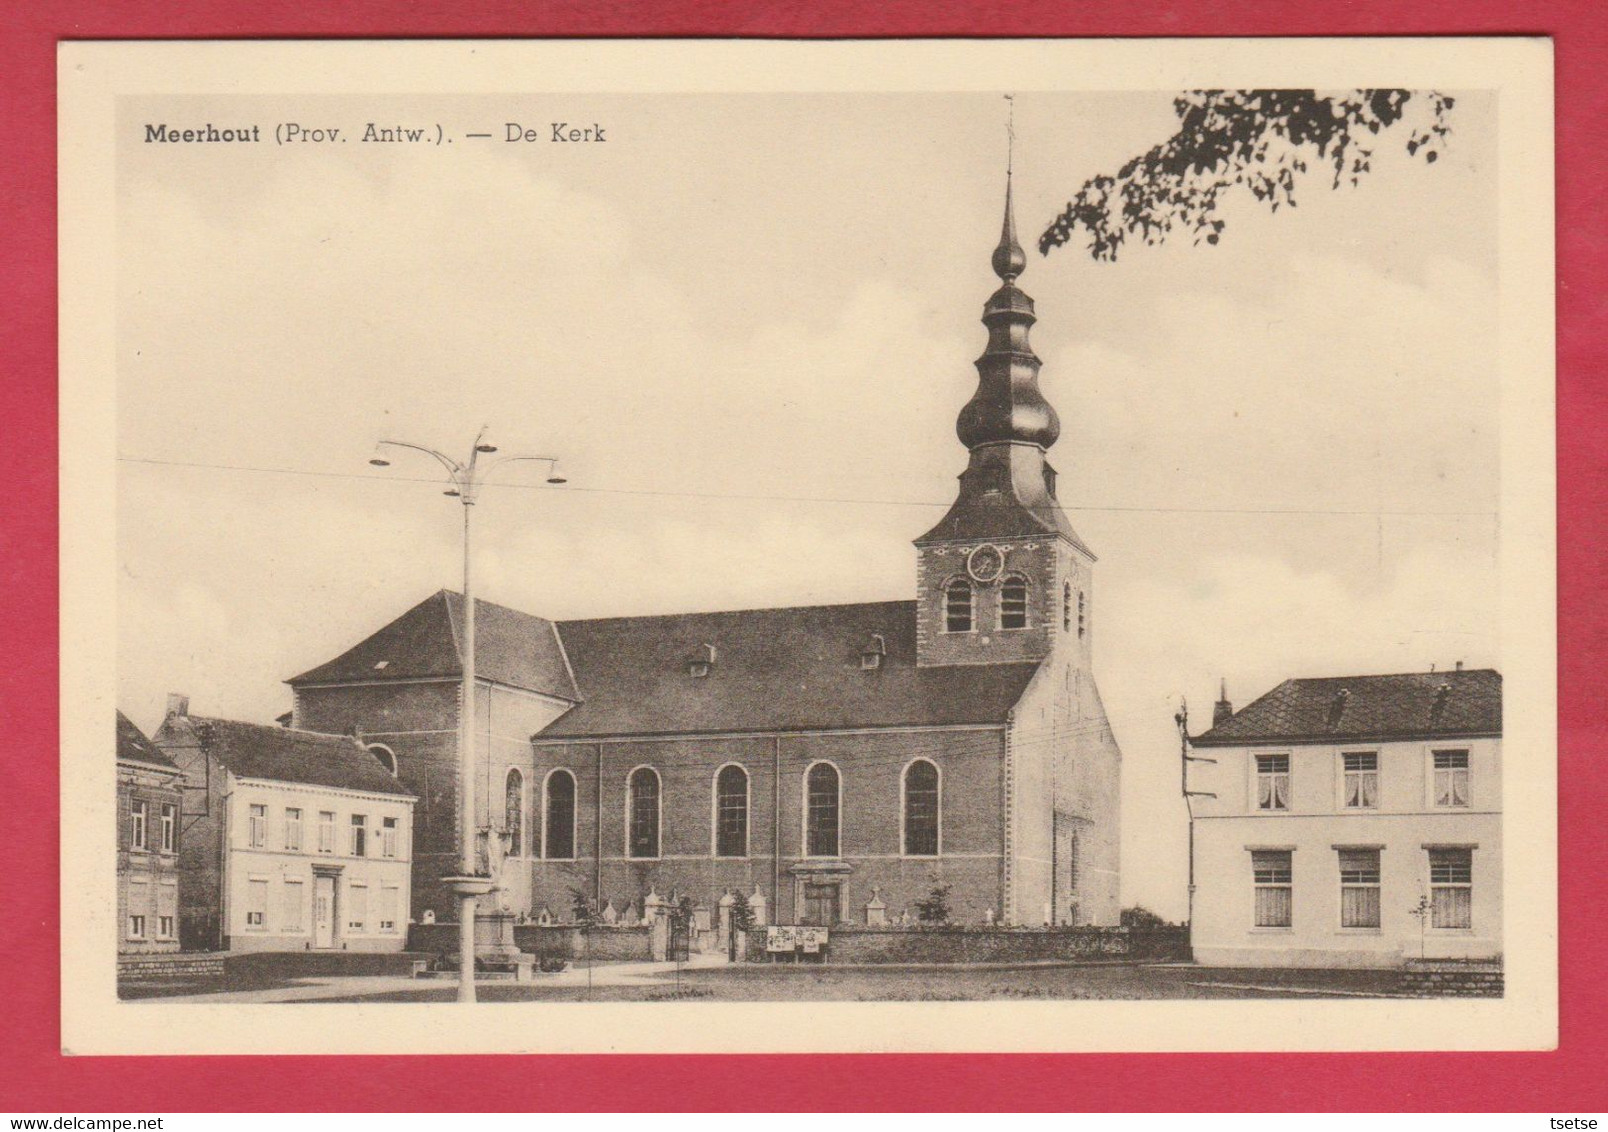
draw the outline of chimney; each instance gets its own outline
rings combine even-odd
[[[187,695],[176,693],[168,693],[166,713],[167,718],[188,716],[189,699]]]
[[[1234,709],[1226,694],[1226,678],[1220,682],[1220,697],[1214,706],[1212,718],[1212,726],[1215,727],[1223,723],[1232,717]]]

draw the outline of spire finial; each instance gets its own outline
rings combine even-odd
[[[1013,206],[1014,118],[1014,95],[1006,94],[1008,109],[1007,132],[1008,140],[1006,197],[1001,239],[992,256],[993,271],[1007,284],[1012,284],[1026,267],[1026,256],[1016,237]]]

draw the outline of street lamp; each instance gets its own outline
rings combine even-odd
[[[460,462],[432,448],[404,441],[382,440],[378,446],[407,449],[431,456],[446,469],[452,486],[443,494],[458,498],[463,506],[463,562],[464,644],[462,660],[463,684],[459,734],[460,760],[460,831],[461,853],[459,874],[443,878],[459,898],[460,958],[459,1002],[475,1002],[475,918],[477,898],[494,890],[496,878],[489,874],[479,872],[474,800],[475,754],[475,632],[476,614],[471,571],[471,517],[477,491],[491,471],[504,464],[519,462],[543,462],[549,466],[548,484],[567,482],[558,473],[556,457],[512,455],[500,456],[482,466],[479,458],[497,453],[497,447],[483,442],[487,428],[482,426],[473,443],[467,460]],[[380,468],[390,466],[390,461],[376,455],[369,463]]]

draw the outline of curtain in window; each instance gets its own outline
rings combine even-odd
[[[1255,910],[1255,927],[1291,927],[1291,891],[1289,887],[1261,886],[1256,889]]]
[[[544,823],[545,843],[545,856],[550,859],[570,859],[574,857],[575,780],[567,770],[554,771],[547,781],[547,797]]]
[[[656,772],[648,768],[640,768],[632,774],[629,783],[630,807],[629,856],[636,858],[655,858],[659,856],[659,780]]]
[[[1436,804],[1440,806],[1468,806],[1468,771],[1463,769],[1436,770]]]
[[[939,773],[934,764],[925,760],[916,760],[905,771],[904,798],[905,825],[904,832],[904,850],[907,855],[920,856],[937,856],[939,848]]]
[[[1259,807],[1263,809],[1286,809],[1288,805],[1288,774],[1262,773],[1259,777]]]
[[[1353,808],[1374,808],[1377,804],[1377,771],[1360,771],[1346,773],[1346,806]]]
[[[1434,887],[1432,898],[1432,917],[1431,926],[1435,928],[1466,929],[1471,927],[1471,889],[1466,887]]]
[[[807,781],[807,822],[806,855],[811,856],[837,856],[839,852],[839,780],[837,771],[830,764],[820,763],[810,769]]]

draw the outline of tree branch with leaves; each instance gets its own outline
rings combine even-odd
[[[1180,128],[1173,136],[1123,165],[1115,175],[1099,174],[1087,180],[1038,240],[1041,255],[1072,241],[1079,229],[1088,234],[1088,251],[1095,260],[1113,261],[1131,238],[1153,246],[1176,234],[1189,235],[1195,243],[1217,244],[1227,223],[1218,213],[1224,198],[1241,188],[1276,212],[1281,205],[1295,208],[1297,184],[1315,167],[1330,171],[1330,188],[1357,184],[1372,168],[1378,136],[1388,131],[1403,134],[1406,152],[1433,164],[1449,135],[1448,119],[1455,99],[1442,93],[1389,89],[1362,89],[1338,92],[1307,90],[1191,91],[1173,100]]]

